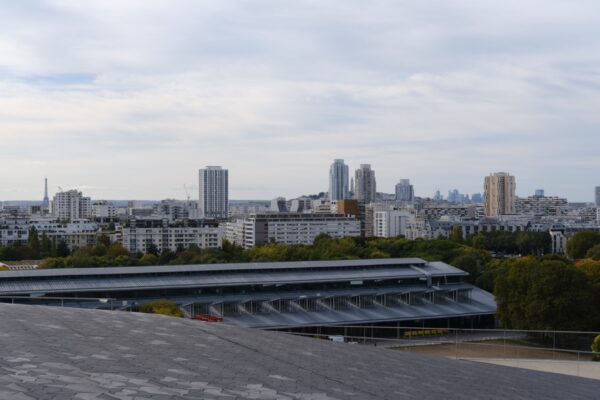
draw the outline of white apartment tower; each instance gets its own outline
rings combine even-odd
[[[355,198],[360,202],[367,204],[375,202],[376,192],[376,186],[375,171],[372,170],[370,164],[361,164],[359,169],[355,170]]]
[[[76,190],[70,190],[57,193],[55,195],[52,202],[52,213],[58,220],[72,221],[80,219],[89,219],[92,215],[92,206],[90,197],[84,197],[82,193]]]
[[[209,166],[199,170],[199,214],[201,218],[209,218],[224,219],[228,218],[228,170],[224,169],[220,166]]]
[[[485,214],[489,217],[496,217],[501,215],[512,214],[516,213],[516,197],[515,193],[516,187],[515,177],[505,172],[498,172],[485,177],[484,187],[485,193]]]
[[[340,200],[349,198],[349,170],[343,159],[335,159],[333,163],[330,167],[329,176],[329,197],[331,201]]]
[[[414,187],[410,183],[410,179],[401,179],[398,184],[395,185],[396,202],[401,203],[412,203],[414,200]]]

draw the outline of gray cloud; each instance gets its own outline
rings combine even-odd
[[[185,197],[177,188],[196,182],[196,169],[208,164],[226,165],[231,171],[233,198],[267,198],[326,190],[328,165],[333,158],[345,158],[353,167],[369,161],[377,171],[379,190],[391,191],[398,178],[412,178],[420,195],[457,187],[466,192],[482,191],[482,176],[494,170],[509,170],[518,176],[518,192],[525,195],[537,187],[576,200],[590,200],[597,181],[600,110],[600,6],[594,1],[556,2],[528,1],[421,1],[417,2],[340,0],[326,3],[310,0],[285,4],[275,0],[243,1],[112,1],[50,0],[35,2],[0,1],[0,157],[15,168],[0,177],[0,198],[39,197],[38,185],[45,174],[63,187],[84,183],[92,196],[114,198]]]

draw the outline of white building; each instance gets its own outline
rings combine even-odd
[[[253,214],[242,220],[227,223],[227,239],[246,248],[271,242],[306,245],[312,244],[319,234],[326,234],[336,238],[360,236],[361,232],[360,221],[353,217],[336,214],[278,213],[266,213],[262,214]]]
[[[40,218],[36,219],[18,218],[5,218],[0,220],[0,245],[6,246],[11,245],[26,245],[29,237],[29,230],[33,225],[38,232],[39,238],[44,234],[51,240],[55,241],[56,243],[65,242],[71,251],[77,248],[81,248],[97,244],[98,225],[87,220],[74,220],[70,222],[64,223],[54,218]]]
[[[202,249],[213,248],[220,248],[222,245],[222,238],[218,226],[204,226],[200,224],[193,226],[170,226],[165,219],[164,223],[140,224],[133,224],[129,227],[122,227],[122,243],[125,248],[131,252],[146,252],[152,243],[159,251],[169,250],[174,252],[180,249],[184,249],[192,245],[197,246]]]
[[[414,222],[415,216],[408,211],[400,210],[387,210],[383,211],[374,211],[374,230],[373,235],[376,237],[385,237],[385,238],[401,236],[402,235],[406,235],[406,227],[409,222]]]
[[[350,198],[349,197],[349,170],[343,159],[335,159],[333,163],[331,164],[329,172],[329,199],[332,201]]]
[[[118,214],[118,208],[111,202],[104,200],[94,201],[92,205],[92,217],[96,219],[112,219],[117,218]]]
[[[374,202],[376,197],[376,186],[375,171],[372,170],[370,164],[361,164],[359,169],[355,170],[355,198],[360,202],[367,204]]]
[[[62,221],[69,221],[79,219],[89,219],[92,215],[92,205],[90,197],[84,197],[81,192],[74,190],[70,190],[56,193],[52,202],[52,215]]]
[[[224,169],[220,166],[208,166],[204,169],[199,169],[199,218],[209,218],[224,219],[228,218],[228,205],[229,201],[228,190],[228,170]]]

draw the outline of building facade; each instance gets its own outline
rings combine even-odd
[[[355,170],[355,190],[354,188],[355,197],[358,201],[367,204],[374,202],[376,198],[376,184],[375,171],[372,170],[370,164],[361,164],[359,169]]]
[[[484,187],[485,191],[485,212],[487,217],[497,217],[503,215],[512,214],[516,214],[516,197],[515,193],[516,187],[515,177],[505,172],[498,172],[485,177]]]
[[[398,184],[397,183],[395,187],[396,203],[412,203],[414,200],[414,187],[410,183],[410,179],[401,179]]]
[[[547,196],[536,196],[538,195],[524,198],[517,198],[515,204],[516,214],[531,214],[537,216],[557,216],[566,215],[568,211],[568,202],[566,198],[561,198],[553,196],[545,197]]]
[[[264,213],[262,214],[253,214],[242,220],[227,222],[225,230],[227,239],[246,248],[273,242],[278,243],[308,245],[313,243],[315,238],[320,234],[326,234],[338,238],[353,236],[360,236],[361,232],[360,221],[355,217],[338,214],[312,213]]]
[[[84,197],[82,193],[76,190],[57,192],[52,202],[52,212],[53,216],[62,221],[70,221],[80,219],[89,219],[92,215],[92,205],[90,197]]]
[[[333,163],[331,164],[329,172],[329,199],[332,201],[341,200],[349,198],[349,170],[343,159],[335,159]]]
[[[227,219],[229,214],[228,205],[229,207],[228,184],[228,170],[224,169],[220,166],[209,166],[199,170],[199,217],[204,218]]]
[[[172,225],[167,219],[160,220],[156,219],[148,219],[140,220],[134,219],[130,221],[129,226],[122,228],[122,245],[129,251],[133,253],[138,252],[146,253],[152,244],[159,252],[168,250],[174,252],[178,250],[187,248],[193,245],[203,249],[212,248],[220,248],[222,245],[222,236],[216,223],[209,224],[202,221],[189,221],[185,224]]]

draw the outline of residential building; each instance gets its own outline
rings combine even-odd
[[[154,245],[156,249],[160,252],[168,250],[173,252],[194,245],[200,248],[220,248],[222,245],[222,238],[217,223],[198,220],[185,221],[185,223],[175,224],[171,224],[168,219],[138,219],[134,218],[129,221],[128,226],[122,228],[122,244],[129,252],[147,252],[150,246]]]
[[[427,220],[437,220],[444,216],[455,216],[467,219],[475,219],[477,216],[477,205],[463,205],[449,204],[431,203],[425,205],[421,211],[421,213]]]
[[[97,219],[107,220],[114,219],[118,217],[118,208],[111,202],[104,200],[100,200],[98,201],[94,201],[92,205],[92,218]]]
[[[318,235],[323,233],[338,238],[350,236],[360,236],[360,221],[352,216],[328,213],[265,213],[261,214],[252,214],[242,221],[226,222],[227,237],[236,243],[240,243],[239,238],[244,236],[243,246],[247,248],[272,242],[291,244],[301,244],[306,245],[311,244]]]
[[[600,186],[596,186],[595,189],[595,205],[598,207],[600,207]]]
[[[395,237],[406,234],[406,226],[409,221],[414,221],[415,218],[413,214],[405,210],[387,210],[383,211],[374,211],[374,237],[383,237],[387,238],[391,237]]]
[[[512,214],[516,213],[516,197],[515,192],[516,188],[515,177],[505,172],[498,172],[485,177],[484,187],[485,191],[485,208],[486,216],[491,217],[497,217],[501,215]]]
[[[62,221],[70,221],[80,219],[88,219],[92,217],[92,206],[90,197],[84,197],[82,193],[76,190],[71,190],[67,191],[62,191],[56,194],[52,202],[52,212],[53,216]]]
[[[536,195],[525,198],[517,198],[515,202],[515,209],[517,214],[531,214],[537,216],[555,216],[566,215],[568,211],[568,202],[566,198],[552,197],[543,196],[543,191],[541,192],[542,196],[538,196],[539,191],[536,191]]]
[[[285,198],[283,197],[278,197],[276,198],[272,199],[269,211],[274,212],[287,212],[287,202]]]
[[[228,218],[228,205],[229,201],[228,190],[228,170],[224,169],[220,166],[209,166],[199,170],[199,218],[206,218],[224,219]]]
[[[44,217],[33,219],[18,217],[20,218],[0,218],[0,245],[4,246],[15,245],[26,245],[28,241],[30,228],[34,225],[40,238],[44,234],[51,240],[57,243],[64,242],[72,250],[96,244],[97,239],[98,225],[87,220],[73,220],[69,222],[64,222],[54,218],[48,217]]]
[[[358,201],[366,204],[370,203],[375,202],[376,194],[376,186],[375,171],[372,170],[370,164],[361,164],[359,169],[355,170],[355,197]]]
[[[299,198],[293,199],[288,202],[288,211],[298,213],[307,212],[313,209],[313,200],[308,197],[301,197]]]
[[[333,163],[331,164],[329,172],[329,199],[332,201],[345,199],[349,198],[349,170],[343,159],[335,159]]]

